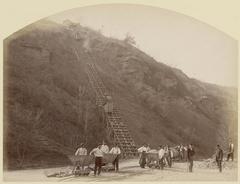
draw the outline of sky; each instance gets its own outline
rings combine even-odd
[[[164,9],[154,7],[139,5],[119,5],[103,5],[83,7],[69,10],[49,17],[47,18],[60,23],[66,19],[78,22],[83,26],[87,26],[96,30],[100,30],[106,36],[122,39],[129,33],[134,37],[137,44],[136,46],[159,62],[161,62],[173,67],[180,69],[191,78],[198,79],[202,81],[227,86],[237,86],[237,70],[238,42],[229,36],[213,27],[188,16]]]

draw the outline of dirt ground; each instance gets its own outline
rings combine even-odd
[[[114,172],[102,172],[100,176],[94,176],[92,171],[89,176],[77,176],[79,177],[71,176],[59,178],[55,177],[46,177],[45,173],[51,169],[34,169],[30,170],[8,171],[4,171],[4,181],[44,181],[75,182],[75,181],[82,182],[91,182],[122,181],[176,181],[237,181],[237,163],[231,164],[235,166],[234,167],[223,169],[223,172],[221,173],[215,168],[204,168],[199,166],[204,164],[199,161],[195,161],[194,165],[195,165],[193,173],[187,172],[187,163],[175,163],[171,168],[165,167],[164,170],[145,168],[143,169],[139,167],[137,159],[125,160],[120,163],[120,170],[118,173]],[[59,171],[62,168],[52,168],[51,170]]]

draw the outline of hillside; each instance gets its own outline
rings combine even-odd
[[[84,118],[87,111],[88,123],[88,137],[87,146],[89,150],[106,137],[103,118],[95,104],[94,93],[90,87],[84,65],[89,62],[94,62],[105,85],[112,93],[114,100],[118,105],[129,129],[137,145],[147,142],[154,147],[160,144],[176,145],[181,143],[186,144],[190,142],[196,145],[198,157],[207,157],[213,154],[216,143],[226,146],[229,136],[237,142],[237,93],[236,89],[227,88],[201,82],[190,78],[178,69],[172,68],[155,60],[135,47],[124,41],[105,37],[99,33],[88,28],[66,21],[62,25],[46,20],[42,20],[28,26],[8,37],[4,42],[4,150],[5,166],[10,169],[17,168],[57,165],[61,165],[69,163],[66,155],[73,152],[81,141],[85,140],[84,129]],[[85,91],[80,99],[80,104],[78,104],[79,98],[78,93],[79,87]]]

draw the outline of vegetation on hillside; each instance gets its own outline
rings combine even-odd
[[[107,139],[106,135],[104,118],[101,111],[95,104],[95,95],[89,84],[85,69],[85,63],[94,62],[105,85],[112,93],[114,100],[118,105],[129,129],[137,145],[147,142],[155,147],[161,144],[177,145],[181,143],[186,144],[190,142],[195,143],[198,156],[208,157],[212,154],[217,143],[227,145],[229,136],[236,140],[237,120],[236,90],[203,83],[187,76],[179,70],[156,61],[151,57],[131,45],[135,39],[129,36],[123,41],[105,37],[98,32],[66,20],[63,25],[46,20],[41,20],[13,34],[4,41],[4,154],[5,166],[10,169],[56,165],[70,163],[66,155],[73,153],[80,142],[86,142],[88,150],[92,149],[97,143]]]

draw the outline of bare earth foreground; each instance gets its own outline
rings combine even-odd
[[[72,176],[60,178],[53,177],[47,178],[44,173],[50,169],[34,169],[30,170],[10,171],[4,171],[4,181],[57,181],[61,182],[68,181],[66,182],[73,181],[93,182],[120,181],[237,181],[237,167],[229,169],[224,169],[222,173],[219,173],[217,169],[213,169],[209,168],[205,169],[198,166],[202,164],[200,161],[195,161],[194,173],[187,173],[187,163],[174,163],[173,168],[168,168],[168,167],[163,170],[153,169],[147,168],[143,169],[139,167],[137,158],[130,160],[126,160],[120,163],[120,170],[118,173],[112,172],[104,172],[99,176],[94,177],[92,171],[89,176],[82,176],[78,177]],[[55,168],[56,171],[62,168]]]

